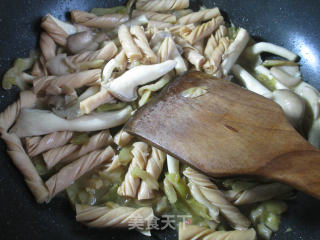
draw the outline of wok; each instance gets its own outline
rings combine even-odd
[[[320,3],[316,0],[275,0],[271,1],[259,0],[252,1],[248,0],[239,1],[235,0],[207,0],[202,1],[191,1],[191,7],[197,9],[201,4],[210,7],[217,5],[236,24],[249,30],[250,34],[258,40],[264,40],[284,46],[297,53],[301,58],[302,72],[305,79],[320,90],[320,41],[319,37],[320,11]],[[24,183],[23,179],[8,157],[5,152],[5,145],[1,141],[0,146],[0,221],[0,239],[78,239],[150,239],[134,231],[107,229],[100,230],[87,228],[75,222],[75,214],[65,198],[56,198],[49,204],[38,205]],[[42,16],[49,12],[61,19],[65,19],[65,13],[73,9],[88,10],[93,7],[109,7],[123,4],[126,0],[89,0],[0,0],[0,75],[2,76],[15,58],[28,55],[29,50],[36,46],[40,30],[40,21]],[[320,202],[299,192],[297,198],[289,202],[289,210],[283,217],[280,231],[273,235],[273,239],[291,239],[314,240],[320,239]],[[17,89],[6,92],[0,89],[0,113],[17,98]],[[153,239],[178,239],[174,231],[155,232]],[[289,227],[293,231],[286,232]]]

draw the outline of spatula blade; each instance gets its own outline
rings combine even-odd
[[[145,106],[138,110],[125,127],[125,131],[140,138],[175,157],[212,176],[226,176],[244,174],[248,174],[264,166],[268,161],[288,152],[301,148],[301,138],[291,126],[284,115],[282,109],[272,101],[225,80],[214,78],[200,72],[189,72],[171,83],[154,99]],[[209,88],[207,93],[195,98],[187,98],[182,96],[182,92],[193,87],[205,87]]]

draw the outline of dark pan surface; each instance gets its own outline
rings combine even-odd
[[[192,7],[197,8],[202,4],[210,7],[217,5],[226,13],[235,24],[247,28],[252,35],[258,39],[269,41],[287,47],[300,55],[304,79],[320,89],[320,42],[319,38],[320,30],[320,5],[318,0],[275,0],[271,1],[259,0],[246,0],[240,1],[232,0],[206,1],[192,1]],[[50,204],[37,205],[24,183],[23,179],[6,154],[4,143],[0,142],[0,227],[0,239],[31,239],[35,240],[52,239],[88,240],[103,239],[150,239],[132,231],[89,229],[75,222],[75,215],[65,198],[56,198]],[[49,12],[60,18],[64,18],[66,12],[72,9],[79,9],[88,10],[93,7],[114,6],[124,3],[126,1],[86,0],[0,0],[0,75],[2,76],[15,58],[28,55],[29,50],[35,47],[38,39],[40,18]],[[274,235],[273,240],[288,239],[315,240],[320,239],[320,202],[299,192],[297,199],[291,201],[289,205],[289,211],[284,215],[280,231]],[[17,91],[4,92],[0,89],[0,112],[16,99]],[[155,233],[153,239],[178,239],[173,231],[166,231],[159,233]],[[285,233],[289,227],[293,231]]]

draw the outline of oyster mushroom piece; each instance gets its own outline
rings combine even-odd
[[[84,116],[78,118],[73,120],[66,120],[59,117],[50,111],[33,109],[22,109],[19,117],[15,125],[10,132],[17,134],[20,137],[37,136],[59,131],[67,131],[65,130],[82,132],[95,131],[106,129],[122,125],[130,118],[132,110],[131,105],[121,110],[111,112],[101,113],[97,113]]]
[[[283,110],[287,118],[294,127],[297,127],[301,122],[304,116],[305,108],[305,104],[302,98],[298,95],[293,92],[289,90],[283,89],[279,90],[277,90],[273,92],[273,97],[275,102],[279,104]]]
[[[128,71],[108,84],[107,87],[112,94],[117,98],[121,100],[126,102],[130,102],[136,100],[138,96],[137,91],[137,87],[148,83],[154,81],[159,78],[171,71],[176,65],[176,60],[169,60],[159,64],[147,65],[141,65],[133,68]]]

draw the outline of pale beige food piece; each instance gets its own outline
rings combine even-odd
[[[223,76],[227,76],[230,71],[246,47],[250,39],[250,37],[246,29],[240,28],[237,35],[235,39],[230,45],[224,55],[224,58],[221,67],[223,71]]]
[[[69,162],[77,159],[92,151],[93,151],[106,147],[112,143],[113,141],[113,139],[111,135],[109,130],[108,129],[100,132],[91,137],[90,138],[88,143],[84,145],[81,146],[80,150],[75,152],[62,161],[64,162]]]
[[[101,69],[93,69],[95,70],[90,70],[71,74],[59,76],[57,77],[51,77],[53,76],[42,78],[36,79],[34,82],[34,89],[35,93],[37,93],[41,91],[45,91],[47,94],[52,95],[59,95],[63,93],[65,93],[64,87],[66,86],[70,89],[75,89],[84,86],[99,84],[97,82],[102,79],[101,78]]]
[[[115,135],[114,140],[114,141],[118,146],[123,147],[127,145],[134,137],[126,132],[122,130],[121,130]]]
[[[220,25],[219,27],[214,34],[213,34],[208,38],[206,46],[204,52],[204,54],[210,61],[211,57],[211,56],[215,49],[218,45],[220,40],[221,39],[226,36],[227,36],[227,29],[224,25]]]
[[[208,209],[209,216],[210,216],[212,220],[211,221],[213,224],[218,225],[219,222],[220,224],[220,215],[219,217],[220,212],[218,208],[209,201],[203,194],[200,189],[198,185],[193,183],[194,182],[190,182],[188,185],[188,186],[190,190],[191,194],[195,200],[204,206]]]
[[[2,133],[1,139],[2,138],[6,144],[7,148],[7,152],[15,166],[19,169],[20,173],[24,176],[24,180],[38,203],[42,203],[47,201],[49,195],[48,191],[31,160],[27,154],[24,150],[21,142],[18,136],[14,134]]]
[[[220,68],[223,58],[224,54],[227,50],[229,46],[229,42],[228,38],[224,37],[220,39],[219,42],[218,46],[214,49],[212,53],[208,54],[206,54],[208,58],[209,57],[210,57],[203,67],[206,73],[210,74],[215,75],[218,77],[221,77],[222,75]]]
[[[20,94],[19,99],[14,103],[7,107],[0,115],[0,132],[3,133],[7,132],[9,129],[14,123],[19,115],[22,108],[32,108],[35,106],[37,99],[36,95],[31,91],[21,91]]]
[[[171,27],[167,29],[171,34],[175,35],[175,37],[180,34],[181,29],[184,29],[185,27],[190,30],[195,29],[196,26],[193,24],[191,24],[185,25],[176,24]]]
[[[44,162],[45,162],[47,169],[51,169],[53,167],[59,162],[61,162],[61,160],[65,158],[72,153],[76,151],[80,148],[78,145],[71,144],[67,144],[67,145],[60,147],[52,149],[42,154]]]
[[[122,46],[123,50],[124,49],[127,56],[130,62],[133,62],[134,60],[138,60],[142,58],[142,54],[141,52],[133,40],[133,39],[130,33],[129,28],[125,25],[121,25],[119,28],[118,33],[118,37]]]
[[[49,151],[43,154],[43,158],[46,165],[48,169],[50,169],[60,162],[66,163],[71,162],[85,155],[90,152],[100,149],[107,146],[112,142],[112,138],[110,134],[109,130],[104,130],[93,136],[89,139],[88,143],[80,146],[74,144],[70,144],[52,149]]]
[[[257,186],[244,191],[236,195],[234,202],[235,205],[242,205],[265,201],[284,194],[291,192],[293,189],[290,187],[286,185],[279,183],[269,183],[271,184],[267,184],[259,185]]]
[[[80,109],[82,113],[88,114],[90,113],[101,105],[106,103],[110,103],[115,101],[114,97],[110,94],[108,90],[102,87],[100,91],[94,95],[89,97],[86,99],[80,102]]]
[[[148,40],[143,29],[143,27],[139,26],[133,26],[130,28],[130,32],[134,37],[133,39],[135,43],[140,49],[142,51],[146,58],[149,63],[153,64],[157,63],[157,57],[156,55],[150,47]]]
[[[128,63],[128,60],[124,49],[122,49],[117,55],[106,64],[103,70],[103,80],[102,85],[111,81],[114,78],[112,78],[114,71],[118,70],[118,73],[121,73],[125,71],[127,67]]]
[[[139,219],[139,224],[143,223],[139,226],[147,228],[151,223],[151,222],[154,217],[153,209],[148,207],[137,208],[139,209],[117,206],[115,208],[105,207],[86,206],[82,205],[76,205],[76,219],[78,222],[82,222],[86,225],[90,227],[123,227],[128,228],[133,225],[134,225],[134,221],[138,221]]]
[[[71,163],[63,168],[56,174],[54,175],[45,183],[49,191],[49,195],[50,199],[60,192],[64,190],[80,177],[91,170],[111,160],[114,155],[114,151],[111,146],[105,149],[106,150],[95,151],[88,154]]]
[[[216,31],[214,35],[211,35],[207,42],[206,49],[205,47],[204,53],[207,59],[208,59],[204,66],[203,65],[204,70],[206,73],[220,77],[222,76],[222,72],[220,68],[223,58],[224,55],[228,48],[230,43],[227,37],[227,29],[224,25],[220,25],[220,26]]]
[[[173,10],[177,10],[187,8],[189,7],[189,0],[148,0],[150,1],[139,0],[136,4],[136,9],[146,11],[154,11],[159,12]]]
[[[54,148],[57,148],[62,146],[68,143],[72,137],[73,133],[68,131],[64,131],[66,132],[55,132],[47,135],[43,137],[28,137],[25,139],[26,145],[26,150],[29,156],[33,157],[39,154]]]
[[[133,10],[132,15],[132,17],[136,17],[144,15],[149,19],[147,20],[152,20],[157,21],[171,23],[175,23],[177,20],[175,15],[166,13],[160,13],[152,11],[145,11]]]
[[[174,41],[172,38],[173,37],[166,37],[162,43],[159,49],[158,54],[159,60],[160,62],[164,62],[170,59],[175,60],[176,62],[176,64],[175,69],[177,74],[181,74],[187,71],[188,69],[185,61],[180,54]]]
[[[166,159],[166,154],[163,152],[153,147],[152,148],[152,152],[148,160],[146,171],[148,173],[152,176],[154,177],[157,181],[162,171],[164,163]],[[146,182],[142,180],[141,185],[138,194],[138,200],[142,200],[151,199],[155,197],[154,191],[150,189]]]
[[[222,16],[217,16],[219,17],[214,18],[211,20],[198,26],[194,29],[192,30],[186,27],[181,29],[180,34],[182,37],[192,45],[197,42],[211,35],[218,27],[224,23],[224,20]]]
[[[171,57],[173,56],[176,49],[176,46],[174,42],[171,37],[166,37],[161,44],[159,49],[158,52],[159,62],[164,62],[173,58]]]
[[[133,154],[133,158],[125,177],[124,181],[118,189],[118,195],[126,197],[135,198],[136,196],[141,182],[139,178],[133,178],[132,174],[131,174],[133,169],[137,167],[143,170],[144,170],[146,166],[149,153],[148,149],[149,149],[148,145],[145,143],[141,142],[137,142],[133,144],[133,149],[131,153]]]
[[[71,56],[68,57],[68,58],[71,62],[75,64],[87,61],[90,62],[90,61],[101,60],[108,61],[114,57],[117,53],[118,52],[118,48],[117,47],[113,41],[107,41],[109,42],[105,42],[103,47],[100,49],[96,51],[87,51],[83,53],[78,54]]]
[[[125,22],[129,20],[129,19],[128,15],[118,14],[107,14],[103,16],[98,16],[94,14],[82,11],[76,10],[72,10],[71,13],[72,21],[76,23],[78,23],[87,27],[98,28],[112,28],[116,27]]]
[[[132,102],[138,98],[137,89],[140,86],[145,85],[153,81],[154,81],[168,73],[178,65],[176,59],[174,60],[168,60],[162,63],[149,65],[140,65],[136,66],[122,74],[121,76],[108,83],[106,87],[112,94],[114,96],[118,99],[125,102]]]
[[[16,134],[20,137],[24,137],[44,135],[55,132],[60,131],[67,131],[67,130],[79,132],[88,132],[99,131],[119,126],[127,122],[131,115],[132,110],[132,106],[128,106],[120,110],[108,112],[94,113],[87,115],[71,120],[67,120],[56,115],[50,111],[37,109],[22,109],[22,110],[17,120],[15,125],[9,131]]]
[[[44,68],[40,61],[41,60],[36,60],[36,62],[35,62],[33,67],[31,71],[31,75],[37,77],[42,77],[48,75],[47,70],[48,69]]]
[[[176,37],[175,39],[178,44],[183,48],[183,53],[185,57],[189,62],[195,66],[197,71],[200,71],[201,68],[204,64],[206,60],[204,56],[200,53],[198,49],[191,45],[183,39],[179,37]]]
[[[50,84],[50,83],[54,78],[55,80],[55,76],[41,76],[33,80],[33,91],[35,94],[39,94],[40,92],[45,90]]]
[[[115,155],[113,158],[111,163],[105,166],[108,168],[104,171],[108,172],[112,172],[112,171],[117,169],[121,167],[122,166],[123,166],[120,161],[119,156],[120,155]]]
[[[205,227],[201,227],[196,225],[189,225],[184,223],[180,223],[179,226],[179,240],[256,240],[256,233],[254,229],[253,228],[246,230],[224,231],[216,231]]]
[[[178,19],[178,23],[181,24],[185,25],[187,24],[201,22],[206,21],[221,15],[219,10],[216,6],[215,8],[201,10],[197,12],[193,12],[189,14]]]
[[[0,129],[1,137],[7,146],[7,152],[15,166],[16,166],[24,177],[24,179],[30,190],[38,203],[42,203],[48,200],[48,196],[49,194],[47,189],[29,157],[25,151],[19,137],[11,133],[7,133],[8,129],[12,126],[19,114],[22,108],[30,108],[35,106],[36,100],[36,96],[30,91],[25,91],[20,93],[20,99],[8,107],[0,115]]]
[[[238,208],[232,205],[224,196],[223,192],[218,189],[216,185],[211,182],[208,177],[204,175],[189,167],[182,173],[187,177],[191,183],[193,183],[198,186],[200,191],[203,195],[210,203],[219,208],[220,211],[228,221],[229,221],[233,228],[240,230],[246,230],[250,225],[250,221],[240,212]]]
[[[204,40],[206,39],[203,39],[193,44],[194,47],[203,55],[204,55],[204,51],[205,47],[204,42],[205,42]]]
[[[56,56],[56,52],[57,48],[56,44],[52,38],[46,32],[42,32],[40,38],[40,47],[42,54],[44,57],[46,61],[47,61]]]
[[[157,28],[159,30],[164,30],[168,28],[172,28],[174,25],[170,23],[166,22],[151,20],[149,20],[148,23],[147,29],[153,28]]]
[[[76,33],[77,29],[72,25],[68,23],[63,22],[53,17],[52,15],[48,14],[42,20],[41,26],[52,38],[56,43],[64,47],[66,46],[68,36],[72,34]]]

